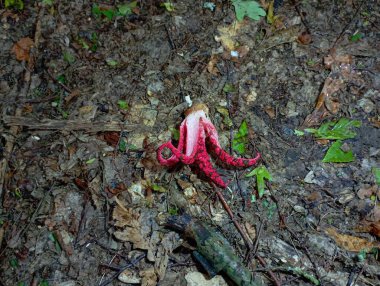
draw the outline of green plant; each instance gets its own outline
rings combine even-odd
[[[246,175],[246,177],[249,177],[256,176],[256,179],[258,194],[260,198],[263,196],[265,189],[265,180],[269,180],[269,182],[272,178],[269,172],[264,165],[256,168]]]
[[[263,10],[258,2],[251,0],[232,0],[232,5],[234,6],[235,10],[236,17],[238,21],[242,21],[244,18],[246,16],[256,21],[260,19],[260,17],[266,16],[266,12]]]
[[[4,7],[7,9],[13,8],[14,9],[22,10],[24,7],[24,2],[21,0],[5,0],[4,3]]]
[[[244,119],[240,126],[238,132],[235,136],[232,143],[232,149],[238,153],[240,154],[244,154],[246,150],[246,145],[248,141],[248,126],[246,121]]]
[[[341,140],[337,140],[339,141],[334,142],[331,146],[326,153],[324,158],[323,158],[322,162],[327,163],[345,163],[354,161],[355,158],[352,151],[351,150],[347,151],[342,150],[342,148],[341,148],[343,144]]]
[[[120,16],[127,16],[131,14],[132,14],[132,9],[134,9],[137,5],[137,1],[132,1],[132,2],[119,5],[115,8],[105,8],[100,6],[96,4],[94,4],[92,8],[92,12],[95,16],[99,17],[103,16],[110,21],[112,21],[115,17]]]

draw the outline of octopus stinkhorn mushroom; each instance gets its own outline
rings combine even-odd
[[[256,164],[260,157],[259,153],[253,159],[238,158],[231,156],[220,147],[217,130],[208,117],[208,107],[204,104],[197,104],[185,111],[185,118],[180,127],[180,135],[178,147],[174,147],[171,141],[162,144],[157,150],[157,158],[160,164],[166,166],[171,167],[180,162],[189,165],[194,166],[213,183],[222,188],[226,188],[227,184],[218,173],[213,166],[210,159],[209,152],[226,165],[230,167],[246,168]],[[168,159],[164,158],[162,152],[167,147],[172,153]]]

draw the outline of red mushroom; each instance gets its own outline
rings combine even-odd
[[[204,104],[197,104],[185,111],[186,117],[180,127],[180,134],[179,143],[177,148],[169,141],[161,145],[157,151],[157,158],[160,164],[169,167],[173,166],[180,162],[189,165],[197,166],[200,171],[214,183],[221,188],[226,188],[227,184],[223,181],[221,177],[214,168],[211,162],[206,145],[207,144],[210,153],[214,154],[217,158],[228,166],[244,168],[249,167],[257,163],[260,157],[259,152],[254,159],[237,158],[230,155],[221,148],[218,138],[218,134],[215,127],[208,117],[208,107]],[[172,155],[167,159],[163,158],[162,151],[166,148],[170,149]]]

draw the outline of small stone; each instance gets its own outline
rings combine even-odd
[[[119,280],[124,283],[135,284],[139,284],[141,283],[141,279],[138,274],[138,273],[130,269],[127,269],[123,271],[118,277]]]
[[[363,98],[358,101],[358,106],[362,108],[366,113],[370,113],[374,110],[375,106],[375,104],[370,100],[366,98]]]
[[[306,214],[307,212],[307,210],[303,207],[299,205],[295,205],[293,208],[297,213]]]
[[[312,171],[310,171],[306,176],[304,179],[304,182],[309,184],[313,184],[315,182],[314,178],[315,178],[314,172]]]

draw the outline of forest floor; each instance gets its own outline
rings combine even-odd
[[[22,10],[5,9],[4,4],[14,1],[0,1],[0,103],[1,107],[0,180],[0,285],[123,285],[127,283],[149,285],[233,285],[232,278],[222,271],[212,279],[192,254],[191,240],[159,221],[161,216],[187,214],[199,222],[204,222],[228,241],[236,255],[261,285],[380,285],[380,188],[380,54],[379,28],[380,10],[377,1],[285,1],[271,13],[267,1],[262,1],[267,17],[237,21],[234,8],[230,1],[187,1],[161,2],[152,0],[133,3],[117,1],[26,1]],[[168,168],[160,165],[156,158],[157,147],[170,140],[175,143],[189,98],[195,103],[205,103],[224,150],[239,157],[252,158],[259,152],[262,158],[257,166],[236,170],[213,164],[227,184],[227,188],[217,188],[187,165]],[[234,215],[234,221],[224,208],[221,193]],[[241,225],[243,237],[234,223]],[[247,176],[254,169],[257,175]]]

